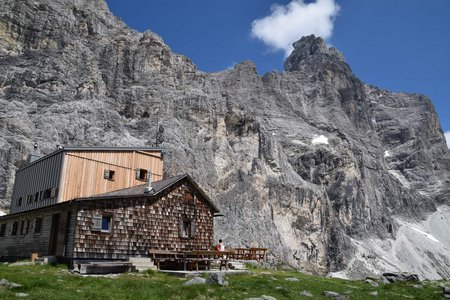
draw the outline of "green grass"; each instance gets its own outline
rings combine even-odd
[[[375,288],[361,281],[351,281],[313,276],[299,273],[295,271],[281,271],[252,269],[250,274],[227,275],[228,287],[208,285],[182,286],[188,279],[175,277],[157,272],[149,272],[145,274],[123,274],[113,278],[103,277],[86,277],[70,274],[65,266],[16,266],[0,265],[0,280],[4,278],[11,282],[21,284],[22,287],[11,290],[4,287],[0,289],[0,299],[17,299],[15,293],[20,292],[30,294],[26,299],[130,299],[243,299],[265,295],[272,296],[279,300],[284,299],[321,299],[323,291],[328,290],[349,295],[349,299],[442,299],[442,290],[440,286],[449,282],[422,282],[423,288],[414,288],[412,283],[399,283],[384,285]],[[313,294],[313,298],[301,297],[299,293],[305,290]],[[287,281],[288,276],[300,279],[296,282]],[[369,296],[372,291],[377,291],[379,296]]]

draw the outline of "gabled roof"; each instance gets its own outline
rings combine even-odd
[[[128,188],[121,189],[106,193],[83,198],[77,198],[72,201],[86,201],[90,200],[111,199],[121,199],[129,197],[140,196],[145,196],[152,197],[156,196],[179,182],[185,179],[189,181],[213,208],[217,214],[219,210],[214,204],[211,200],[204,192],[187,173],[185,174],[176,176],[168,178],[163,180],[152,182],[152,186],[153,190],[147,193],[145,191],[149,184],[144,184]]]

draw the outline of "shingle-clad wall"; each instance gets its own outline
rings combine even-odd
[[[213,209],[188,181],[184,180],[168,190],[157,199],[144,196],[138,198],[118,199],[107,201],[88,201],[81,203],[76,218],[76,227],[74,241],[74,258],[88,258],[119,259],[131,256],[147,256],[148,249],[156,249],[176,251],[181,251],[210,248],[213,241]],[[98,214],[112,216],[112,223],[111,232],[102,232],[93,230],[93,217]],[[192,237],[180,237],[180,224],[184,221],[191,221],[195,229]],[[194,197],[191,196],[194,191]]]

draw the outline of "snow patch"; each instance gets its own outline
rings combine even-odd
[[[410,187],[410,183],[404,176],[400,171],[396,170],[389,170],[388,172],[396,178],[404,187],[409,189]]]
[[[362,240],[351,240],[355,248],[355,253],[345,269],[340,271],[329,274],[332,277],[356,279],[364,278],[368,275],[380,275],[385,272],[408,272],[418,274],[421,279],[435,280],[446,279],[450,278],[450,270],[447,265],[450,260],[450,236],[447,229],[450,228],[450,206],[440,206],[437,211],[429,215],[425,221],[420,222],[416,222],[409,220],[405,220],[399,217],[392,219],[399,225],[394,238],[382,239],[375,237]]]
[[[321,136],[316,136],[312,139],[311,143],[314,144],[329,144],[328,139],[328,138],[323,135],[319,135]]]
[[[416,228],[412,227],[410,227],[411,229],[420,233],[424,235],[431,240],[438,243],[440,242],[430,234],[422,231]]]
[[[444,133],[445,139],[446,137],[447,146],[450,150],[450,131],[448,131]]]
[[[6,213],[0,210],[0,216],[2,216],[6,215]]]
[[[306,144],[302,142],[302,141],[294,139],[292,139],[291,142],[292,144],[297,145],[304,145]]]
[[[390,152],[387,150],[384,152],[384,157],[386,158],[391,156]]]

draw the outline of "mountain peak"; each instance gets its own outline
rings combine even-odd
[[[286,71],[295,71],[299,70],[300,65],[304,63],[326,60],[345,62],[344,57],[340,51],[332,47],[328,47],[323,39],[314,35],[310,35],[303,37],[299,40],[293,43],[294,49],[285,62],[284,67]]]

